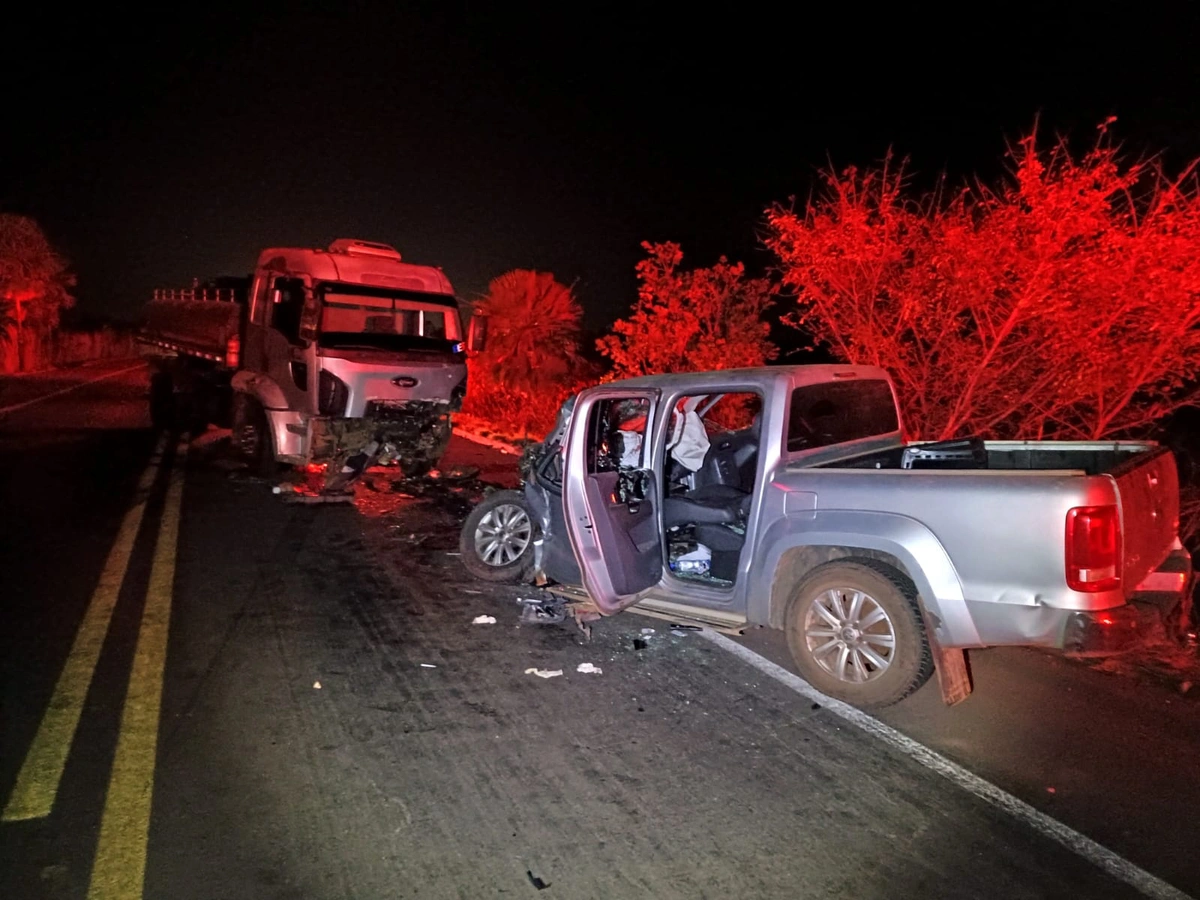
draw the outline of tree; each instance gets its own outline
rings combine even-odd
[[[494,381],[512,389],[526,391],[565,379],[578,363],[582,311],[570,288],[558,282],[552,273],[517,269],[493,278],[477,309],[489,317],[488,346],[478,359],[478,367]]]
[[[784,284],[796,291],[797,305],[789,320],[821,341],[845,361],[884,366],[896,381],[911,436],[938,439],[972,433],[1014,438],[1099,438],[1142,430],[1169,412],[1192,402],[1200,361],[1200,192],[1188,168],[1181,177],[1168,178],[1156,159],[1125,163],[1108,137],[1106,122],[1093,149],[1077,159],[1063,140],[1040,150],[1034,131],[1009,150],[1010,177],[994,188],[977,182],[949,195],[941,189],[910,198],[903,169],[888,158],[879,168],[824,172],[825,188],[801,214],[778,204],[767,210],[767,244],[779,257]]]
[[[543,434],[553,423],[559,404],[592,369],[580,354],[582,310],[571,289],[557,281],[552,273],[518,269],[507,272],[490,281],[486,294],[476,303],[476,310],[489,316],[487,348],[471,361],[471,380],[465,410],[515,434]]]
[[[699,371],[761,365],[777,356],[777,349],[768,338],[769,326],[763,319],[774,297],[774,289],[767,278],[747,278],[742,263],[730,263],[723,255],[713,267],[679,270],[683,255],[678,243],[642,243],[648,257],[637,264],[638,299],[630,316],[613,324],[613,333],[597,340],[597,349],[612,361],[613,374],[618,377],[681,371]]]
[[[67,261],[53,249],[38,224],[31,218],[9,214],[0,214],[0,299],[5,303],[5,314],[0,320],[0,328],[7,334],[4,343],[16,346],[16,369],[30,368],[37,362],[39,344],[58,326],[62,310],[71,306],[75,302],[68,289],[75,284],[74,276],[69,272]]]

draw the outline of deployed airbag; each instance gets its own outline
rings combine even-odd
[[[673,412],[672,433],[668,446],[671,457],[682,466],[693,472],[698,471],[702,466],[710,445],[707,432],[701,419],[695,410],[694,400],[697,404],[702,398],[689,398],[682,412],[678,409]]]

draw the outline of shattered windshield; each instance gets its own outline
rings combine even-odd
[[[324,288],[322,299],[319,342],[321,346],[345,348],[453,350],[461,340],[462,330],[453,298],[408,291],[388,291],[339,285]]]

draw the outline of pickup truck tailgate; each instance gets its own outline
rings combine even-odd
[[[1126,591],[1131,591],[1168,555],[1176,540],[1179,510],[1179,483],[1174,457],[1168,448],[1163,448],[1131,458],[1110,473],[1117,485],[1121,513],[1123,552],[1123,579]]]

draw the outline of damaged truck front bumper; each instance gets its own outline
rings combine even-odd
[[[451,432],[449,403],[434,401],[373,401],[368,403],[364,416],[352,418],[334,417],[313,417],[308,420],[306,461],[341,464],[351,457],[366,452],[374,456],[386,455],[403,462],[434,464],[446,450]]]

